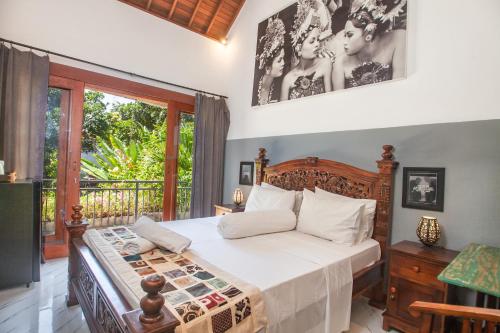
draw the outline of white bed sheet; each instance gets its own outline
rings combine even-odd
[[[278,333],[313,333],[340,332],[348,329],[350,321],[352,286],[352,274],[381,258],[379,243],[372,239],[352,247],[337,245],[329,241],[295,231],[263,235],[235,240],[227,240],[222,238],[217,231],[217,224],[220,217],[207,218],[161,223],[165,227],[192,239],[192,244],[189,250],[195,255],[238,278],[257,287],[262,291],[269,323],[269,332]],[[120,278],[115,276],[114,282],[118,284],[126,283]],[[89,244],[94,252],[100,252]],[[107,267],[108,272],[114,268]],[[104,260],[105,266],[110,264]]]
[[[352,290],[352,274],[379,260],[381,255],[379,243],[372,239],[351,247],[335,244],[330,241],[296,231],[263,235],[235,240],[224,240],[217,231],[216,227],[220,217],[184,221],[166,222],[164,226],[191,239],[192,243],[190,250],[205,260],[242,280],[258,287],[263,293],[271,332],[338,332],[348,329],[350,321],[350,310]],[[335,299],[345,301],[340,303],[330,302]],[[347,266],[341,265],[342,261],[347,261]]]

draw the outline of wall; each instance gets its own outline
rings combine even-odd
[[[109,66],[194,88],[205,90],[221,94],[227,93],[225,81],[212,79],[227,76],[227,68],[224,64],[228,52],[225,47],[221,44],[115,0],[0,0],[0,37]],[[181,90],[109,71],[51,56],[51,60],[78,67],[162,87],[173,90]]]
[[[477,0],[472,3],[453,0],[409,0],[408,42],[408,80],[385,83],[376,86],[364,87],[255,108],[251,108],[251,101],[257,29],[258,23],[291,4],[293,0],[253,0],[247,1],[229,36],[229,102],[232,119],[229,138],[233,139],[376,128],[500,118],[500,109],[497,104],[500,50],[498,35],[500,22],[497,18],[500,8],[500,0]]]
[[[231,202],[231,194],[238,185],[239,161],[252,161],[257,155],[259,147],[266,147],[271,165],[292,159],[313,156],[340,161],[372,171],[377,171],[376,160],[380,159],[383,145],[389,143],[395,146],[395,156],[400,165],[395,175],[392,243],[406,239],[417,241],[415,231],[419,217],[425,215],[437,216],[444,231],[440,245],[453,249],[463,249],[470,241],[500,246],[500,164],[500,120],[492,120],[463,123],[425,125],[406,127],[336,132],[234,140],[227,142],[225,173],[224,202]],[[402,207],[402,179],[403,167],[445,167],[445,181],[444,212],[433,212],[411,209]],[[247,197],[250,187],[244,187]]]

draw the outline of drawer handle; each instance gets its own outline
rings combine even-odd
[[[390,300],[394,301],[396,298],[397,289],[395,287],[391,287],[390,290]]]
[[[420,267],[418,266],[413,266],[412,268],[415,273],[419,273],[420,271]]]

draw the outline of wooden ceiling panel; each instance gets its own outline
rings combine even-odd
[[[202,34],[206,37],[220,41],[225,41],[226,36],[243,5],[246,0],[117,0],[119,1],[181,26],[192,31]]]

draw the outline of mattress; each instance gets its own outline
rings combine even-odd
[[[162,223],[163,226],[191,239],[192,243],[189,251],[191,255],[198,257],[243,281],[259,288],[262,292],[269,324],[269,332],[305,333],[326,332],[340,332],[349,329],[352,288],[352,274],[380,259],[380,248],[378,242],[371,239],[351,247],[333,244],[329,241],[295,231],[263,235],[235,240],[224,240],[216,230],[220,217],[205,218]],[[95,242],[86,242],[122,292],[132,305],[137,302],[137,297],[129,293],[131,281],[117,273],[113,263],[100,249]]]

